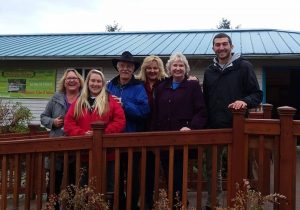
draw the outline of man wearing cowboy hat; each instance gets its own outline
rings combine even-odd
[[[142,83],[134,77],[133,73],[140,67],[140,63],[136,61],[130,52],[126,51],[125,50],[119,58],[111,60],[114,67],[118,72],[118,75],[109,82],[107,86],[108,91],[118,99],[122,105],[125,113],[126,119],[126,123],[125,132],[135,132],[144,131],[146,123],[147,118],[150,113],[147,94]],[[138,170],[139,156],[136,154],[134,154],[133,159],[133,172],[132,201],[132,205],[131,210],[139,209],[138,206],[139,189]],[[120,194],[119,209],[122,209],[126,207],[124,195],[122,192],[124,192],[124,172],[127,168],[127,159],[126,154],[121,154],[120,180]]]
[[[133,73],[140,67],[140,63],[135,60],[130,52],[126,51],[122,53],[121,58],[113,59],[112,62],[114,68],[118,71],[119,75],[112,79],[108,84],[107,88],[111,94],[115,96],[119,99],[122,104],[126,117],[126,125],[125,132],[134,132],[143,131],[143,128],[140,127],[140,120],[144,120],[150,113],[150,109],[148,104],[148,100],[146,92],[142,83],[134,77]]]

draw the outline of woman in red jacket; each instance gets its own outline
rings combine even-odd
[[[70,136],[83,135],[92,135],[91,123],[97,121],[103,121],[107,123],[104,131],[106,134],[111,133],[119,133],[123,131],[125,126],[125,117],[124,112],[121,106],[118,101],[113,98],[106,90],[106,82],[103,74],[100,70],[93,69],[88,74],[84,85],[81,94],[75,103],[72,104],[65,118],[65,122],[64,129],[65,133]]]
[[[86,80],[83,87],[81,94],[75,103],[72,104],[70,108],[65,117],[64,129],[65,133],[69,136],[86,135],[92,135],[93,133],[91,126],[91,122],[100,121],[106,122],[106,126],[104,132],[105,134],[114,133],[119,133],[124,131],[126,120],[125,115],[120,103],[110,95],[106,89],[106,82],[103,74],[100,70],[92,69],[87,76]],[[113,165],[114,153],[107,153],[108,167],[108,172],[111,173],[113,172]],[[112,179],[108,181],[108,190],[113,190],[113,174],[107,177]],[[83,180],[81,181],[85,182],[88,180]],[[82,177],[83,179],[86,177]]]

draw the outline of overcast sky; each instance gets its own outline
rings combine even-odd
[[[123,31],[147,31],[207,29],[215,29],[222,18],[230,19],[232,28],[240,24],[242,29],[266,28],[296,31],[300,31],[300,3],[296,0],[273,1],[269,0],[254,0],[250,1],[240,0],[154,0],[0,0],[0,34],[72,33],[89,32],[101,32],[105,31],[105,25],[111,24],[115,21],[121,25]]]

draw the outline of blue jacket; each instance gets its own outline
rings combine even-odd
[[[148,99],[143,83],[133,77],[131,79],[127,84],[123,85],[119,85],[119,75],[112,80],[108,83],[107,88],[110,93],[120,98],[122,102],[122,106],[124,110],[126,118],[126,125],[125,132],[133,132],[144,131],[145,122],[147,118],[150,113],[150,107],[149,109]]]

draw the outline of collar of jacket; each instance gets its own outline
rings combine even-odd
[[[134,75],[132,75],[132,77],[129,82],[123,85],[121,85],[119,81],[120,81],[120,75],[116,76],[115,78],[113,78],[111,82],[116,86],[124,87],[132,85],[141,84],[143,83],[139,80],[135,79]]]
[[[53,101],[54,101],[64,106],[65,102],[65,93],[61,92],[56,92],[53,96]]]
[[[217,58],[216,56],[213,60],[215,68],[216,67],[221,71],[223,71],[230,67],[234,65],[235,61],[239,60],[241,57],[242,56],[238,53],[232,53],[232,55],[229,61],[222,67],[221,67]]]
[[[172,88],[173,77],[170,77],[166,79],[166,85],[168,88]],[[178,88],[185,87],[187,86],[187,76],[183,77],[185,78],[180,82],[180,84]]]

